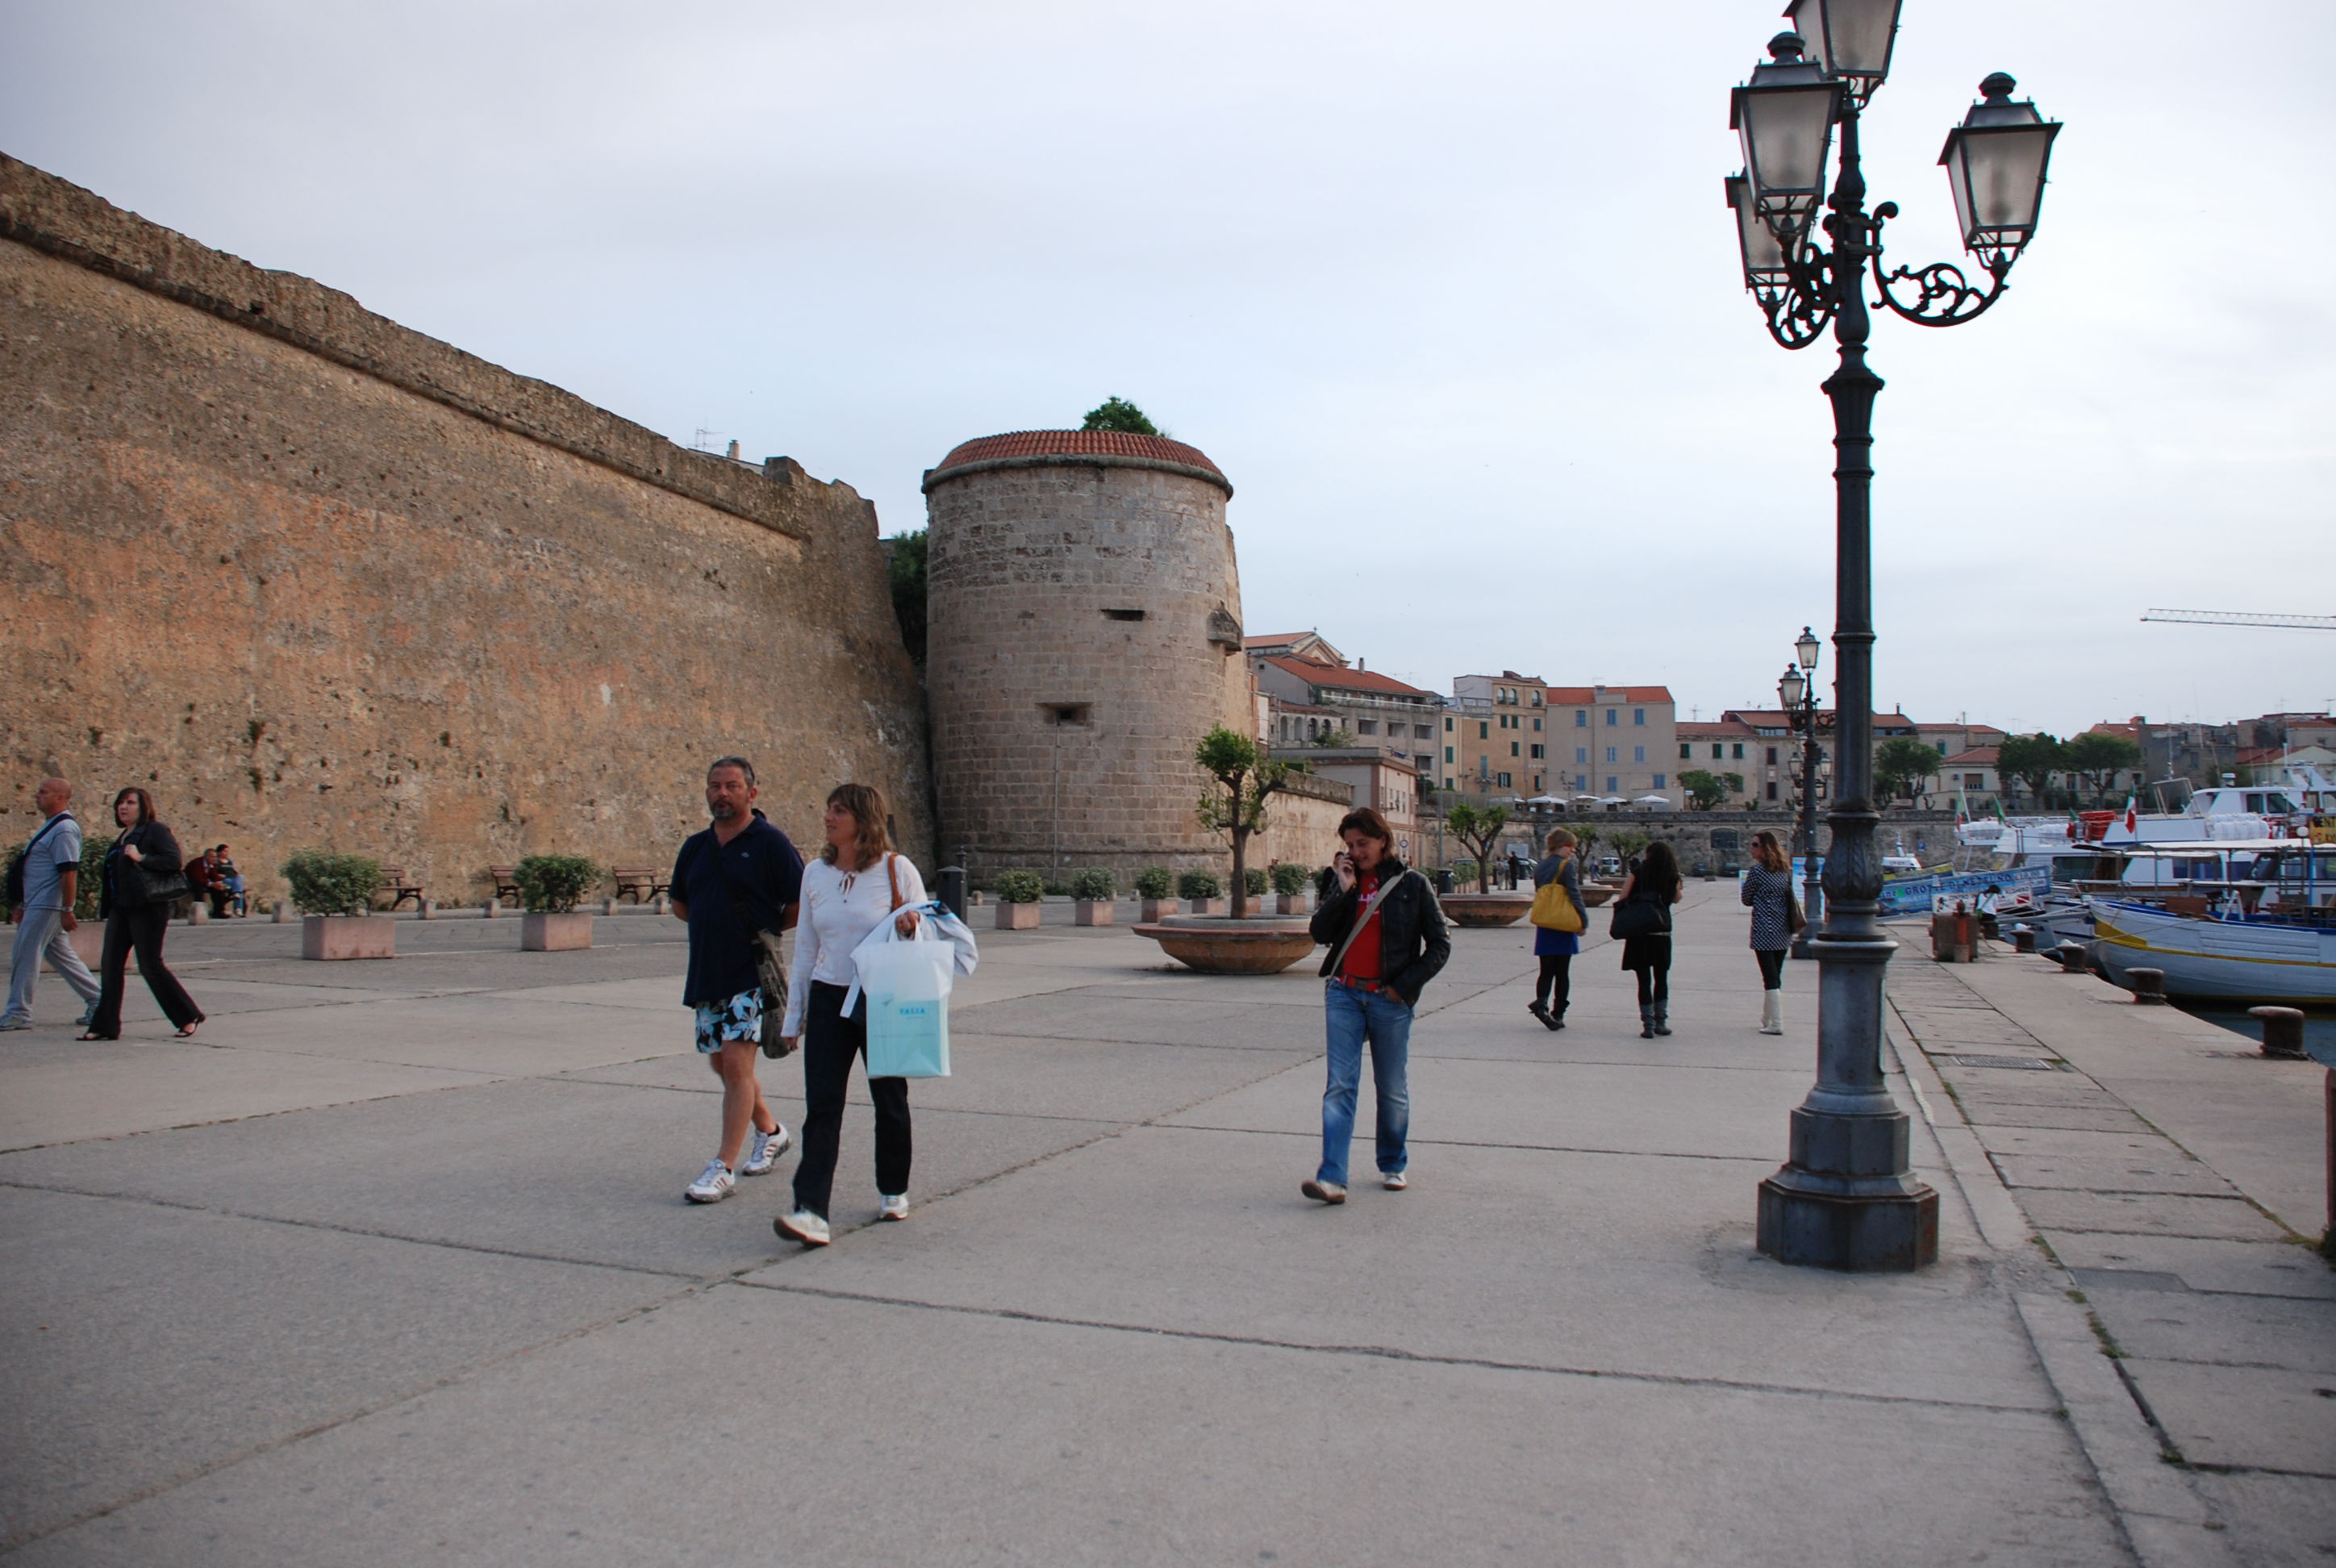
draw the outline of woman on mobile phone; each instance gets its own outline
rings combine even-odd
[[[1350,812],[1338,825],[1342,847],[1332,864],[1333,889],[1309,923],[1313,939],[1332,949],[1320,971],[1326,980],[1327,1086],[1322,1104],[1323,1153],[1316,1175],[1300,1184],[1302,1194],[1328,1205],[1344,1203],[1363,1051],[1370,1049],[1376,1101],[1376,1161],[1383,1187],[1395,1192],[1407,1187],[1407,1043],[1416,1001],[1425,986],[1449,959],[1450,942],[1440,905],[1426,880],[1394,854],[1392,829],[1379,812],[1367,807]]]

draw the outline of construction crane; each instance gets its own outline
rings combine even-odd
[[[2336,616],[2289,615],[2152,608],[2140,618],[2144,621],[2155,621],[2280,628],[2336,630]]]

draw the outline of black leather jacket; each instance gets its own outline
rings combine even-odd
[[[1451,950],[1447,926],[1434,891],[1422,875],[1407,873],[1401,861],[1391,853],[1383,856],[1377,868],[1382,884],[1396,880],[1376,911],[1381,942],[1381,982],[1408,1005],[1416,1005],[1424,987],[1447,963]],[[1359,884],[1338,893],[1333,881],[1332,891],[1311,918],[1310,931],[1317,942],[1329,945],[1320,973],[1329,978],[1339,948],[1355,921],[1360,907]]]

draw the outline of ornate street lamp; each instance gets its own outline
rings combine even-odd
[[[1731,94],[1730,123],[1744,146],[1745,170],[1727,189],[1737,219],[1744,278],[1778,344],[1798,350],[1832,327],[1840,365],[1823,385],[1835,411],[1836,458],[1835,772],[1823,878],[1824,923],[1810,943],[1820,966],[1818,1081],[1793,1115],[1788,1161],[1759,1190],[1758,1247],[1781,1261],[1853,1270],[1908,1270],[1936,1259],[1937,1198],[1908,1168],[1908,1119],[1889,1096],[1881,1074],[1883,970],[1894,947],[1876,923],[1881,879],[1872,784],[1871,410],[1883,383],[1864,363],[1871,303],[1923,326],[1968,322],[2002,297],[2010,269],[2034,234],[2056,123],[2043,122],[2031,102],[2012,102],[2013,79],[1997,73],[1981,83],[1982,100],[1950,134],[1942,155],[1972,271],[1954,262],[1883,271],[1882,229],[1898,209],[1886,201],[1867,213],[1859,146],[1859,115],[1887,76],[1902,0],[1793,0],[1786,15],[1799,29],[1771,40],[1769,60]],[[1835,129],[1838,169],[1821,224],[1815,222]],[[1805,750],[1805,776],[1813,775],[1814,744]],[[1865,294],[1870,262],[1875,298]]]

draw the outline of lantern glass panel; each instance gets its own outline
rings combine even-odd
[[[1799,665],[1804,669],[1814,668],[1817,661],[1821,647],[1820,641],[1810,629],[1805,628],[1804,633],[1796,641],[1796,651]]]
[[[1786,86],[1738,88],[1737,121],[1745,153],[1746,167],[1764,213],[1812,214],[1821,198],[1839,89],[1831,82]]]
[[[1821,65],[1832,75],[1862,78],[1871,88],[1886,77],[1903,0],[1794,0],[1786,12],[1795,29],[1804,36]]]
[[[2059,126],[2039,124],[2020,126],[1962,127],[1952,137],[1945,161],[1965,244],[1976,248],[1983,243],[2023,240],[2037,221],[2050,144]]]
[[[1736,214],[1739,238],[1739,248],[1747,285],[1754,283],[1760,275],[1781,272],[1786,265],[1784,250],[1758,214],[1748,177],[1740,174],[1726,180],[1728,203]]]
[[[1806,679],[1799,669],[1788,667],[1779,682],[1779,693],[1784,707],[1789,712],[1800,706],[1806,690]]]

